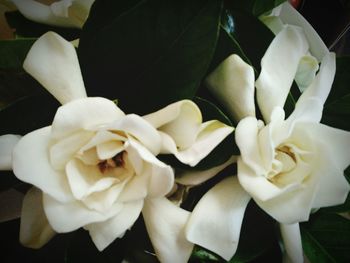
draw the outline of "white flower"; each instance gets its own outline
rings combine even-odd
[[[312,209],[344,203],[350,188],[344,176],[344,171],[350,163],[350,133],[321,124],[323,105],[330,91],[335,73],[335,57],[333,53],[327,52],[324,56],[318,73],[299,99],[292,114],[286,119],[283,107],[298,69],[299,63],[309,50],[308,42],[301,28],[285,25],[272,42],[261,61],[261,72],[258,79],[254,81],[253,69],[237,56],[233,55],[228,58],[209,76],[208,81],[211,90],[226,106],[239,123],[236,129],[236,142],[242,155],[238,158],[238,176],[240,184],[248,192],[258,205],[274,218],[281,223],[281,232],[284,239],[286,249],[292,261],[299,262],[303,261],[300,235],[298,222],[307,221]],[[256,119],[254,112],[254,85],[256,89],[256,99],[265,122]]]
[[[49,5],[46,5],[34,0],[11,0],[23,15],[30,20],[37,22],[54,26],[81,28],[85,22],[89,14],[90,9],[94,1],[95,0],[64,0],[56,1]]]
[[[23,202],[20,235],[21,242],[27,246],[37,248],[43,245],[57,232],[68,232],[83,227],[88,230],[96,246],[102,250],[131,227],[142,211],[147,226],[157,225],[157,228],[148,227],[148,231],[154,242],[155,250],[161,252],[157,256],[165,262],[169,262],[162,256],[164,244],[153,238],[160,231],[168,231],[160,227],[163,221],[148,212],[153,203],[161,203],[165,196],[174,186],[174,176],[172,168],[159,161],[155,156],[159,154],[174,154],[182,162],[193,166],[210,153],[234,129],[217,121],[210,121],[203,123],[200,110],[193,102],[185,100],[174,103],[156,112],[143,117],[133,114],[125,115],[112,101],[99,97],[87,98],[77,57],[73,45],[50,31],[36,41],[29,52],[24,63],[24,68],[64,105],[57,110],[52,125],[29,133],[17,142],[11,135],[0,136],[0,143],[4,148],[4,164],[0,168],[7,169],[12,168],[18,178],[35,186],[26,195]],[[177,244],[168,243],[166,249],[172,251]],[[170,227],[176,227],[177,223],[169,219]],[[184,256],[190,255],[193,244],[189,248]]]

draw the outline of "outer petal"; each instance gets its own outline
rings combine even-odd
[[[233,132],[234,128],[226,125],[225,124],[215,120],[206,122],[201,125],[201,129],[197,137],[195,142],[191,146],[186,149],[178,151],[178,150],[174,151],[173,153],[176,157],[179,160],[183,163],[187,164],[191,166],[195,166],[203,159],[217,146],[230,134]]]
[[[4,135],[0,136],[0,170],[12,170],[12,152],[16,144],[17,144],[21,137],[20,135],[6,134],[8,135]]]
[[[73,199],[67,180],[64,173],[53,169],[48,156],[48,151],[50,143],[50,135],[51,127],[46,127],[32,132],[24,136],[18,143],[14,149],[13,154],[13,170],[15,175],[22,181],[32,184],[42,190],[42,191],[63,202],[67,202]]]
[[[35,42],[27,55],[23,65],[24,69],[37,80],[62,104],[66,103],[73,100],[86,97],[86,93],[83,81],[77,56],[74,46],[58,35],[52,32],[48,32],[42,36]],[[32,1],[23,0],[19,2],[26,2],[31,3]]]
[[[200,126],[202,122],[202,116],[200,111],[196,104],[191,101],[187,100],[183,100],[169,105],[166,107],[158,111],[142,117],[147,120],[154,127],[169,135],[175,142],[177,146],[181,149],[185,149],[191,146],[194,142],[197,136]]]
[[[320,37],[305,18],[294,8],[287,2],[282,4],[280,8],[279,17],[283,22],[283,23],[297,26],[302,27],[305,32],[306,37],[310,46],[310,50],[313,56],[315,56],[320,62],[326,53],[328,53],[328,49]]]
[[[241,226],[245,210],[250,198],[250,197],[241,187],[236,177],[228,177],[215,186],[205,194],[196,206],[191,215],[186,228],[186,236],[188,240],[212,251],[216,253],[225,259],[229,261],[236,251],[239,239]]]
[[[39,248],[46,244],[55,234],[54,230],[53,230],[49,224],[43,209],[42,192],[34,187],[28,191],[23,200],[20,229],[20,241],[24,246],[32,248]]]
[[[124,117],[124,113],[111,101],[107,99],[98,97],[90,97],[73,101],[58,108],[52,126],[52,138],[59,139],[65,137],[81,130],[95,130],[106,125],[108,125],[112,122]]]
[[[155,199],[146,199],[144,207],[142,211],[148,233],[157,255],[158,259],[162,262],[169,262],[178,263],[187,262],[190,257],[193,248],[193,244],[186,239],[184,229],[190,213],[182,208],[178,207],[165,198],[159,198]]]
[[[113,217],[103,222],[95,223],[85,226],[85,229],[89,231],[91,237],[97,248],[101,251],[103,250],[117,238],[121,237],[134,223],[138,217],[142,209],[143,205],[143,200],[139,200],[137,201],[128,203],[124,203],[123,209],[119,213]]]
[[[285,250],[284,260],[282,260],[286,263],[289,262],[296,263],[300,263],[304,262],[302,245],[300,232],[299,223],[294,223],[296,224],[289,224],[291,225],[284,224],[280,224],[280,228]]]
[[[315,140],[318,147],[316,150],[320,157],[318,161],[314,166],[318,168],[315,172],[318,179],[319,187],[312,206],[316,208],[340,204],[344,202],[350,189],[350,187],[344,175],[344,171],[348,166],[350,162],[350,132],[348,132],[334,128],[321,124],[304,124],[304,129],[308,130]]]
[[[101,222],[109,219],[113,217],[119,213],[123,209],[123,205],[119,203],[115,203],[106,213],[102,213],[97,211],[88,209],[84,204],[79,201],[75,201],[68,203],[62,203],[54,199],[45,193],[43,196],[44,211],[50,224],[54,230],[60,233],[64,233],[73,231],[79,228],[92,223]]]
[[[254,91],[254,81],[255,81],[253,68],[242,60],[238,55],[232,55],[227,58],[210,74],[206,80],[209,89],[224,105],[230,114],[237,122],[247,116],[255,116]]]
[[[326,100],[328,96],[331,89],[335,74],[336,68],[336,64],[335,53],[328,52],[324,57],[321,64],[320,70],[313,82],[311,84],[304,92],[300,97],[296,105],[296,108],[302,106],[310,97],[314,97],[318,98],[323,105]]]
[[[297,72],[295,78],[295,80],[298,85],[301,92],[304,92],[307,87],[312,83],[319,68],[318,62],[316,58],[310,55],[306,55],[300,60]]]
[[[30,20],[41,23],[56,26],[82,28],[82,23],[68,17],[68,8],[70,7],[72,0],[64,0],[54,4],[50,6],[43,4],[33,0],[12,0],[12,1],[23,15]]]
[[[308,45],[303,32],[300,28],[290,26],[286,26],[274,39],[267,50],[261,62],[261,72],[256,82],[258,104],[264,118],[268,122],[274,107],[278,106],[283,108],[286,99],[298,68],[299,61],[306,53],[308,49]]]

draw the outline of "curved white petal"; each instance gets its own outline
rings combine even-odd
[[[158,258],[162,262],[171,262],[178,263],[187,262],[190,258],[193,247],[193,243],[187,241],[184,230],[190,213],[182,208],[178,207],[165,198],[158,198],[154,199],[146,199],[142,212],[148,233]]]
[[[69,203],[62,203],[56,200],[47,194],[43,194],[43,200],[44,210],[48,220],[50,224],[55,231],[59,233],[64,233],[73,231],[79,228],[92,223],[101,222],[109,219],[118,214],[123,208],[123,204],[119,203],[115,203],[109,210],[104,213],[94,210],[88,209],[82,202],[78,201],[73,201]]]
[[[144,165],[143,172],[149,173],[148,196],[152,198],[165,196],[173,188],[174,180],[174,172],[170,166],[165,164],[159,160],[140,144],[132,140],[129,140],[130,146],[134,151],[138,152],[139,156],[146,162]]]
[[[242,60],[239,56],[234,54],[225,59],[207,78],[206,81],[209,89],[214,95],[226,108],[230,114],[237,122],[247,116],[255,116],[254,91],[255,90],[254,83],[255,80],[253,68]]]
[[[183,100],[178,102],[171,104],[164,108],[156,112],[143,116],[144,119],[149,122],[152,126],[169,135],[175,142],[177,146],[181,149],[185,149],[189,147],[194,143],[196,138],[202,122],[202,116],[200,111],[196,104],[189,100]]]
[[[74,20],[68,17],[68,9],[71,5],[72,0],[66,0],[60,1],[51,5],[51,6],[40,3],[34,0],[12,0],[12,1],[23,15],[30,20],[40,23],[56,26],[82,28],[82,22]]]
[[[236,162],[237,158],[237,156],[232,156],[229,160],[222,164],[206,170],[200,171],[187,171],[183,173],[177,174],[176,178],[176,182],[187,186],[193,186],[198,185],[208,180],[216,175],[221,171],[230,165]]]
[[[286,26],[274,39],[268,48],[261,62],[261,72],[255,84],[256,88],[258,104],[264,118],[264,120],[268,122],[274,107],[278,106],[283,108],[285,102],[296,74],[300,59],[305,55],[308,49],[308,45],[303,32],[300,28],[291,26]]]
[[[300,263],[304,262],[303,253],[299,223],[294,223],[296,224],[280,224],[280,229],[283,242],[285,251],[284,259],[283,262]]]
[[[219,183],[206,193],[195,207],[188,221],[186,228],[186,236],[188,240],[212,251],[216,253],[228,261],[235,253],[238,245],[241,227],[246,207],[251,197],[243,190],[236,177],[228,177]]]
[[[50,135],[51,127],[46,127],[32,132],[26,135],[18,142],[13,151],[13,170],[16,177],[23,181],[34,185],[44,192],[63,202],[71,201],[73,198],[66,178],[64,172],[54,170],[50,163],[48,156],[50,141]]]
[[[91,97],[87,98],[84,98],[72,101],[58,108],[57,112],[54,118],[52,126],[52,137],[55,139],[61,139],[81,130],[95,130],[111,123],[123,117],[124,113],[111,101],[107,99],[98,97]]]
[[[328,53],[328,49],[320,37],[307,20],[294,8],[287,2],[281,5],[279,13],[279,17],[283,23],[298,26],[302,28],[305,32],[306,37],[310,46],[310,50],[313,56],[315,56],[320,62],[326,53]]]
[[[161,145],[161,138],[156,129],[148,122],[143,118],[134,114],[130,114],[109,125],[105,127],[110,130],[123,131],[137,139],[140,142],[149,150],[155,155],[159,153]]]
[[[282,21],[277,15],[271,14],[272,15],[262,16],[258,18],[276,35],[283,29],[284,25]]]
[[[0,170],[12,170],[12,152],[16,144],[17,144],[21,137],[20,135],[6,134],[8,135],[4,135],[0,136]]]
[[[26,194],[23,200],[20,228],[20,241],[24,246],[32,248],[39,248],[46,244],[55,234],[54,230],[53,230],[49,224],[43,209],[42,193],[38,188],[32,187]]]
[[[318,148],[316,150],[319,156],[318,162],[315,165],[316,168],[315,175],[318,179],[318,189],[314,200],[313,207],[317,208],[340,204],[344,202],[350,189],[350,187],[344,175],[344,171],[348,166],[350,162],[350,132],[345,131],[327,126],[322,124],[304,124],[303,128],[312,134]]]
[[[185,164],[187,164],[193,167],[199,163],[203,159],[217,146],[230,134],[233,132],[234,128],[226,125],[224,123],[214,120],[213,121],[209,121],[202,124],[200,130],[196,139],[194,143],[189,147],[187,149],[174,151],[173,153],[178,160]]]
[[[259,150],[259,144],[258,139],[259,127],[258,120],[253,117],[247,117],[240,121],[236,127],[235,136],[236,143],[239,148],[241,153],[241,157],[245,163],[249,165],[255,172],[255,173],[260,174],[264,173],[264,167],[262,167],[262,159],[261,154]]]
[[[336,62],[335,53],[328,52],[322,60],[319,72],[318,73],[314,80],[311,84],[304,92],[300,97],[296,105],[296,108],[301,106],[311,97],[315,97],[319,99],[323,105],[327,98],[330,92],[334,78],[336,69]]]
[[[86,97],[86,93],[80,69],[79,63],[75,49],[73,45],[54,32],[48,32],[41,36],[33,45],[28,53],[23,65],[23,68],[38,81],[62,104],[66,103],[73,100]]]
[[[90,232],[89,233],[94,243],[98,249],[100,251],[104,250],[107,246],[111,244],[115,239],[120,237],[132,226],[139,216],[143,206],[143,200],[133,201],[135,202],[124,203],[122,210],[117,214],[113,217],[105,221],[98,223],[93,223],[83,227]]]
[[[297,72],[295,78],[295,80],[301,92],[304,92],[305,90],[313,81],[319,68],[318,62],[316,58],[310,55],[306,55],[300,60]]]

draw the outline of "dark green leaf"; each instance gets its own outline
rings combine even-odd
[[[256,16],[258,16],[271,10],[275,7],[286,1],[287,0],[245,0],[243,1],[230,1],[231,6],[236,9],[250,13]]]
[[[195,246],[191,256],[191,258],[189,262],[197,262],[198,260],[201,262],[223,262],[223,260],[219,257],[215,255],[211,252],[203,248],[196,246]]]
[[[336,73],[332,89],[328,97],[324,107],[322,122],[330,126],[350,131],[350,121],[349,123],[350,115],[350,73],[350,57],[338,57],[336,67]]]
[[[37,38],[49,31],[53,31],[57,33],[63,37],[68,40],[72,40],[78,38],[80,34],[80,29],[65,28],[61,27],[51,26],[34,22],[26,18],[18,11],[14,11],[12,12],[6,12],[5,14],[7,21],[11,27],[15,29],[16,34],[22,37],[33,37]]]
[[[15,134],[19,134],[23,135],[36,129],[50,125],[51,125],[54,116],[59,105],[57,101],[51,96],[43,92],[23,98],[10,105],[5,108],[0,110],[0,135],[10,133]]]
[[[32,45],[35,41],[35,39],[18,39],[14,40],[4,40],[0,41],[0,69],[18,69],[16,70],[22,69],[23,62],[28,52]]]
[[[320,263],[327,262],[350,262],[350,220],[344,218],[336,214],[317,213],[306,223],[301,224],[301,230],[303,246],[304,251],[310,262]]]
[[[193,98],[208,68],[214,52],[217,41],[222,4],[220,0],[193,0],[189,1],[181,0],[145,0],[130,8],[124,7],[123,12],[116,10],[113,18],[95,20],[98,13],[105,11],[103,5],[94,5],[91,11],[91,15],[84,27],[82,34],[78,51],[85,83],[90,97],[95,95],[119,99],[120,107],[127,112],[134,112],[139,114],[148,113],[180,99]]]

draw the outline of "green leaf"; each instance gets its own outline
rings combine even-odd
[[[303,248],[306,255],[310,261],[319,263],[326,262],[350,262],[350,220],[344,218],[336,214],[331,214],[317,213],[306,223],[301,224],[301,229]]]
[[[49,31],[53,31],[57,33],[63,37],[68,40],[73,40],[79,38],[81,30],[79,29],[67,28],[52,26],[34,22],[26,18],[18,11],[13,11],[11,12],[5,12],[5,16],[10,27],[15,29],[15,32],[17,35],[22,37],[37,38]]]
[[[0,41],[0,69],[22,69],[23,62],[29,50],[35,41],[35,39],[17,39],[15,40],[4,40]]]
[[[350,57],[338,57],[336,61],[336,73],[333,85],[330,93],[325,104],[323,113],[323,117],[321,122],[333,127],[339,128],[345,130],[350,131],[350,89],[349,82],[350,84]]]
[[[222,6],[222,1],[216,0],[144,0],[129,8],[125,3],[123,12],[116,10],[114,18],[102,19],[96,19],[97,14],[105,11],[104,5],[96,3],[91,10],[91,15],[84,27],[81,37],[78,52],[85,83],[90,96],[103,96],[109,98],[119,98],[120,107],[127,112],[134,112],[140,114],[149,113],[178,100],[193,98],[208,68],[214,52],[218,36],[220,18]]]
[[[232,7],[241,11],[244,11],[252,14],[256,16],[258,16],[271,10],[275,7],[281,4],[287,0],[246,0],[244,1],[232,1],[230,2]]]

